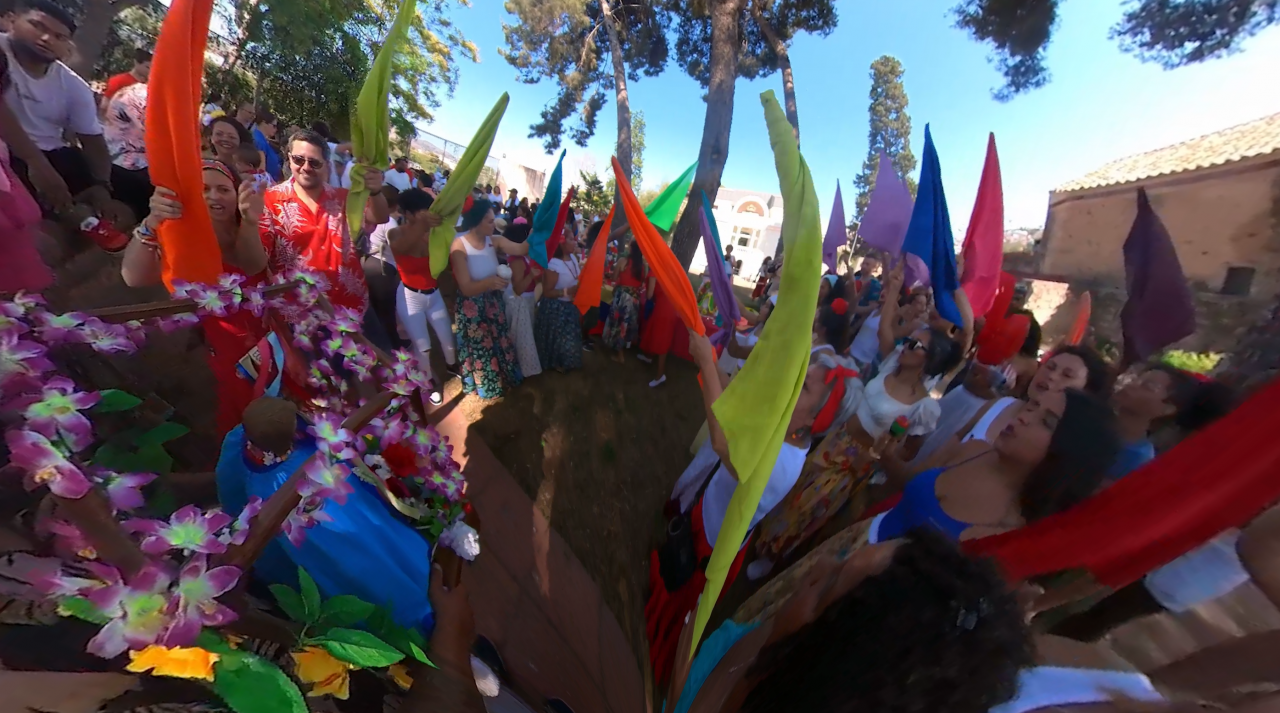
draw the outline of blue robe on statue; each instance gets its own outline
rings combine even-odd
[[[422,536],[396,515],[373,487],[351,474],[355,487],[343,505],[327,499],[322,512],[333,519],[308,529],[302,546],[294,547],[282,533],[275,537],[254,565],[255,575],[269,583],[297,586],[297,567],[301,567],[315,580],[324,598],[352,594],[364,601],[389,608],[399,626],[418,629],[428,638],[435,622],[428,595],[431,562],[429,545]],[[245,454],[246,439],[243,426],[238,426],[225,438],[216,472],[219,499],[225,512],[236,517],[254,496],[267,500],[289,479],[290,475],[317,451],[313,440],[303,432],[287,459],[275,465],[258,465]]]

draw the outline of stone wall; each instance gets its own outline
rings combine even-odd
[[[1099,344],[1113,343],[1118,350],[1122,342],[1120,312],[1127,298],[1124,289],[1094,280],[1067,280],[1013,272],[1027,288],[1026,308],[1033,313],[1042,326],[1044,347],[1052,346],[1062,339],[1074,318],[1078,298],[1085,291],[1090,292],[1092,305],[1090,325]],[[1195,295],[1197,328],[1194,334],[1170,347],[1189,351],[1230,353],[1236,350],[1249,330],[1270,313],[1274,300],[1270,298],[1232,297],[1197,291]]]

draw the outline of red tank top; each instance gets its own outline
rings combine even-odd
[[[643,278],[638,279],[633,276],[631,265],[628,264],[619,277],[618,284],[621,287],[626,287],[638,289],[643,286]]]
[[[535,292],[537,284],[541,281],[543,270],[540,266],[526,257],[520,256],[512,256],[507,259],[509,264],[515,261],[519,261],[523,265],[526,272],[532,274],[533,278],[522,294],[531,294]]]
[[[428,256],[419,257],[404,255],[395,255],[397,269],[401,277],[403,284],[416,290],[425,291],[437,288],[437,281],[432,275],[430,267],[430,260]]]

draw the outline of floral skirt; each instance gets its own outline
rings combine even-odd
[[[847,559],[852,553],[868,544],[871,520],[864,520],[848,527],[816,547],[799,560],[772,579],[741,605],[732,617],[733,622],[743,623],[763,621],[773,616],[781,605],[785,603],[798,589],[815,563],[821,559],[829,556],[841,560]]]
[[[464,391],[487,399],[501,397],[507,389],[520,384],[523,378],[517,359],[515,347],[509,336],[505,305],[501,291],[489,291],[473,296],[459,296],[456,306],[454,328]]]
[[[539,359],[543,368],[564,371],[582,368],[582,336],[579,311],[573,303],[556,299],[543,298],[538,304],[534,327],[534,336]]]
[[[849,500],[851,495],[862,490],[870,475],[872,463],[862,456],[866,446],[853,439],[846,428],[841,428],[825,438],[817,451],[809,457],[802,475],[785,500],[760,523],[757,550],[762,556],[774,559],[785,558],[799,545],[814,535]]]
[[[540,374],[542,370],[538,356],[533,332],[534,312],[533,294],[517,296],[507,290],[504,296],[510,334],[514,342],[521,372],[526,379]]]
[[[636,288],[619,286],[615,289],[608,317],[604,325],[602,338],[605,346],[610,349],[624,350],[640,342],[640,303]]]

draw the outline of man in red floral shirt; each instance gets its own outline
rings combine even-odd
[[[270,265],[273,272],[284,272],[294,268],[307,268],[322,273],[329,281],[328,300],[336,307],[347,307],[365,315],[365,335],[378,346],[389,349],[390,343],[382,326],[368,309],[368,291],[362,266],[349,233],[346,212],[347,190],[329,186],[330,160],[328,145],[324,137],[310,130],[302,130],[291,136],[286,148],[286,157],[292,167],[292,178],[266,190],[260,227],[261,235],[271,257]],[[370,194],[364,218],[367,224],[377,225],[389,220],[389,208],[381,192],[384,177],[380,170],[366,171],[365,182]]]

